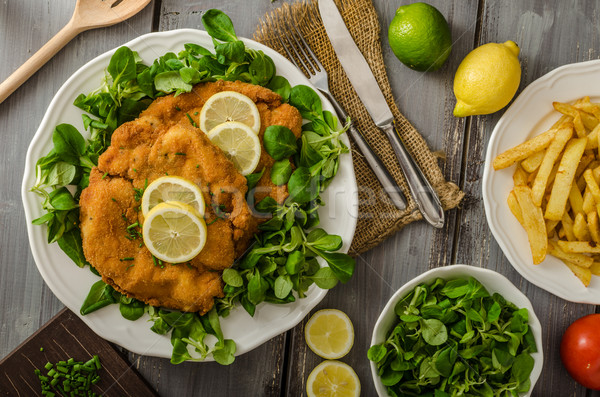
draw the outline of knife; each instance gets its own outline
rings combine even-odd
[[[367,62],[351,36],[339,11],[333,0],[319,0],[318,5],[324,26],[336,54],[343,68],[351,83],[377,127],[385,133],[396,155],[398,161],[407,181],[410,192],[414,198],[418,208],[427,222],[438,229],[444,226],[444,213],[437,194],[412,158],[394,126],[394,117]]]

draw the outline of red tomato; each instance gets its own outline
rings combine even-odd
[[[580,384],[589,389],[600,390],[600,314],[591,314],[578,319],[569,326],[562,337],[560,349],[561,359],[569,374]]]

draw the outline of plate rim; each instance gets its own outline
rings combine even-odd
[[[500,139],[511,120],[523,112],[522,107],[546,91],[552,91],[561,79],[574,75],[580,76],[590,73],[600,73],[600,59],[561,65],[530,83],[519,95],[495,125],[487,146],[482,181],[482,195],[487,223],[497,243],[513,268],[523,277],[531,283],[544,290],[565,300],[577,303],[592,304],[600,304],[600,293],[592,288],[583,286],[577,279],[581,286],[576,291],[568,290],[564,280],[541,278],[535,274],[533,266],[541,266],[552,264],[560,264],[564,269],[560,272],[571,277],[575,277],[569,269],[556,258],[549,256],[539,265],[531,264],[530,252],[528,252],[529,260],[523,263],[518,259],[519,255],[503,229],[499,224],[500,211],[504,215],[509,210],[504,197],[499,200],[494,197],[494,193],[499,187],[493,185],[494,173],[505,172],[512,172],[514,166],[501,170],[496,171],[492,169],[493,158],[499,153]],[[589,92],[570,98],[560,97],[561,93],[546,94],[546,103],[551,107],[552,101],[568,101],[591,94]],[[519,232],[525,232],[510,213],[510,220],[517,224]],[[592,278],[592,282],[598,287],[600,281]],[[539,131],[531,136],[538,134],[543,131]],[[596,95],[600,95],[599,89]]]
[[[21,189],[21,197],[25,214],[29,245],[37,268],[45,283],[62,304],[69,308],[97,334],[104,339],[117,344],[134,353],[147,356],[171,358],[171,350],[168,354],[154,351],[150,352],[146,349],[138,349],[134,346],[126,346],[116,337],[96,329],[92,315],[82,316],[78,310],[65,302],[65,296],[52,281],[48,281],[49,275],[42,263],[41,253],[32,241],[34,227],[39,227],[32,224],[32,212],[33,200],[27,197],[33,194],[30,190],[31,186],[31,176],[35,177],[35,161],[31,159],[33,149],[44,136],[47,129],[55,127],[49,125],[50,114],[56,106],[62,94],[87,70],[95,67],[97,63],[106,62],[120,46],[136,47],[143,46],[147,40],[162,39],[168,39],[175,40],[179,37],[190,36],[189,42],[193,42],[198,37],[210,38],[206,31],[198,29],[184,28],[166,31],[146,33],[98,55],[81,66],[63,83],[50,102],[39,125],[28,147],[25,159],[23,178]],[[237,349],[235,356],[239,356],[256,348],[267,342],[272,338],[293,328],[307,316],[313,308],[323,300],[328,291],[319,288],[315,285],[311,287],[313,299],[309,301],[299,300],[291,304],[309,303],[289,321],[280,327],[265,329],[259,341]],[[347,253],[354,235],[358,218],[358,189],[352,161],[352,150],[345,154],[345,162],[349,164],[349,172],[345,179],[344,187],[346,191],[344,197],[355,205],[345,206],[350,212],[346,226],[350,236],[339,252]],[[334,112],[333,106],[288,59],[274,50],[249,38],[237,37],[251,48],[261,50],[271,57],[277,64],[283,63],[286,70],[290,69],[298,73],[298,79],[315,90],[322,100],[324,109]],[[175,48],[178,44],[167,44],[171,51],[178,51],[184,48]],[[350,148],[349,138],[345,133],[341,139]],[[210,362],[215,360],[209,355],[203,362]],[[159,337],[169,337],[164,335],[155,335]],[[264,307],[270,305],[263,302]],[[113,306],[113,310],[119,310]],[[241,310],[240,306],[235,310]],[[104,65],[101,70],[106,69]],[[147,317],[146,313],[142,319]]]

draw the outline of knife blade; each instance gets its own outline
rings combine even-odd
[[[376,80],[367,62],[351,36],[339,11],[333,0],[318,0],[318,6],[325,29],[336,54],[349,80],[377,127],[381,129],[388,138],[407,181],[411,193],[414,198],[418,208],[427,222],[438,229],[444,226],[444,212],[436,192],[432,187],[408,151],[394,126],[394,117]]]

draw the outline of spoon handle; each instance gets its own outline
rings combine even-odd
[[[14,72],[3,82],[0,85],[0,104],[26,81],[61,49],[80,32],[72,20],[43,46],[30,58]]]

